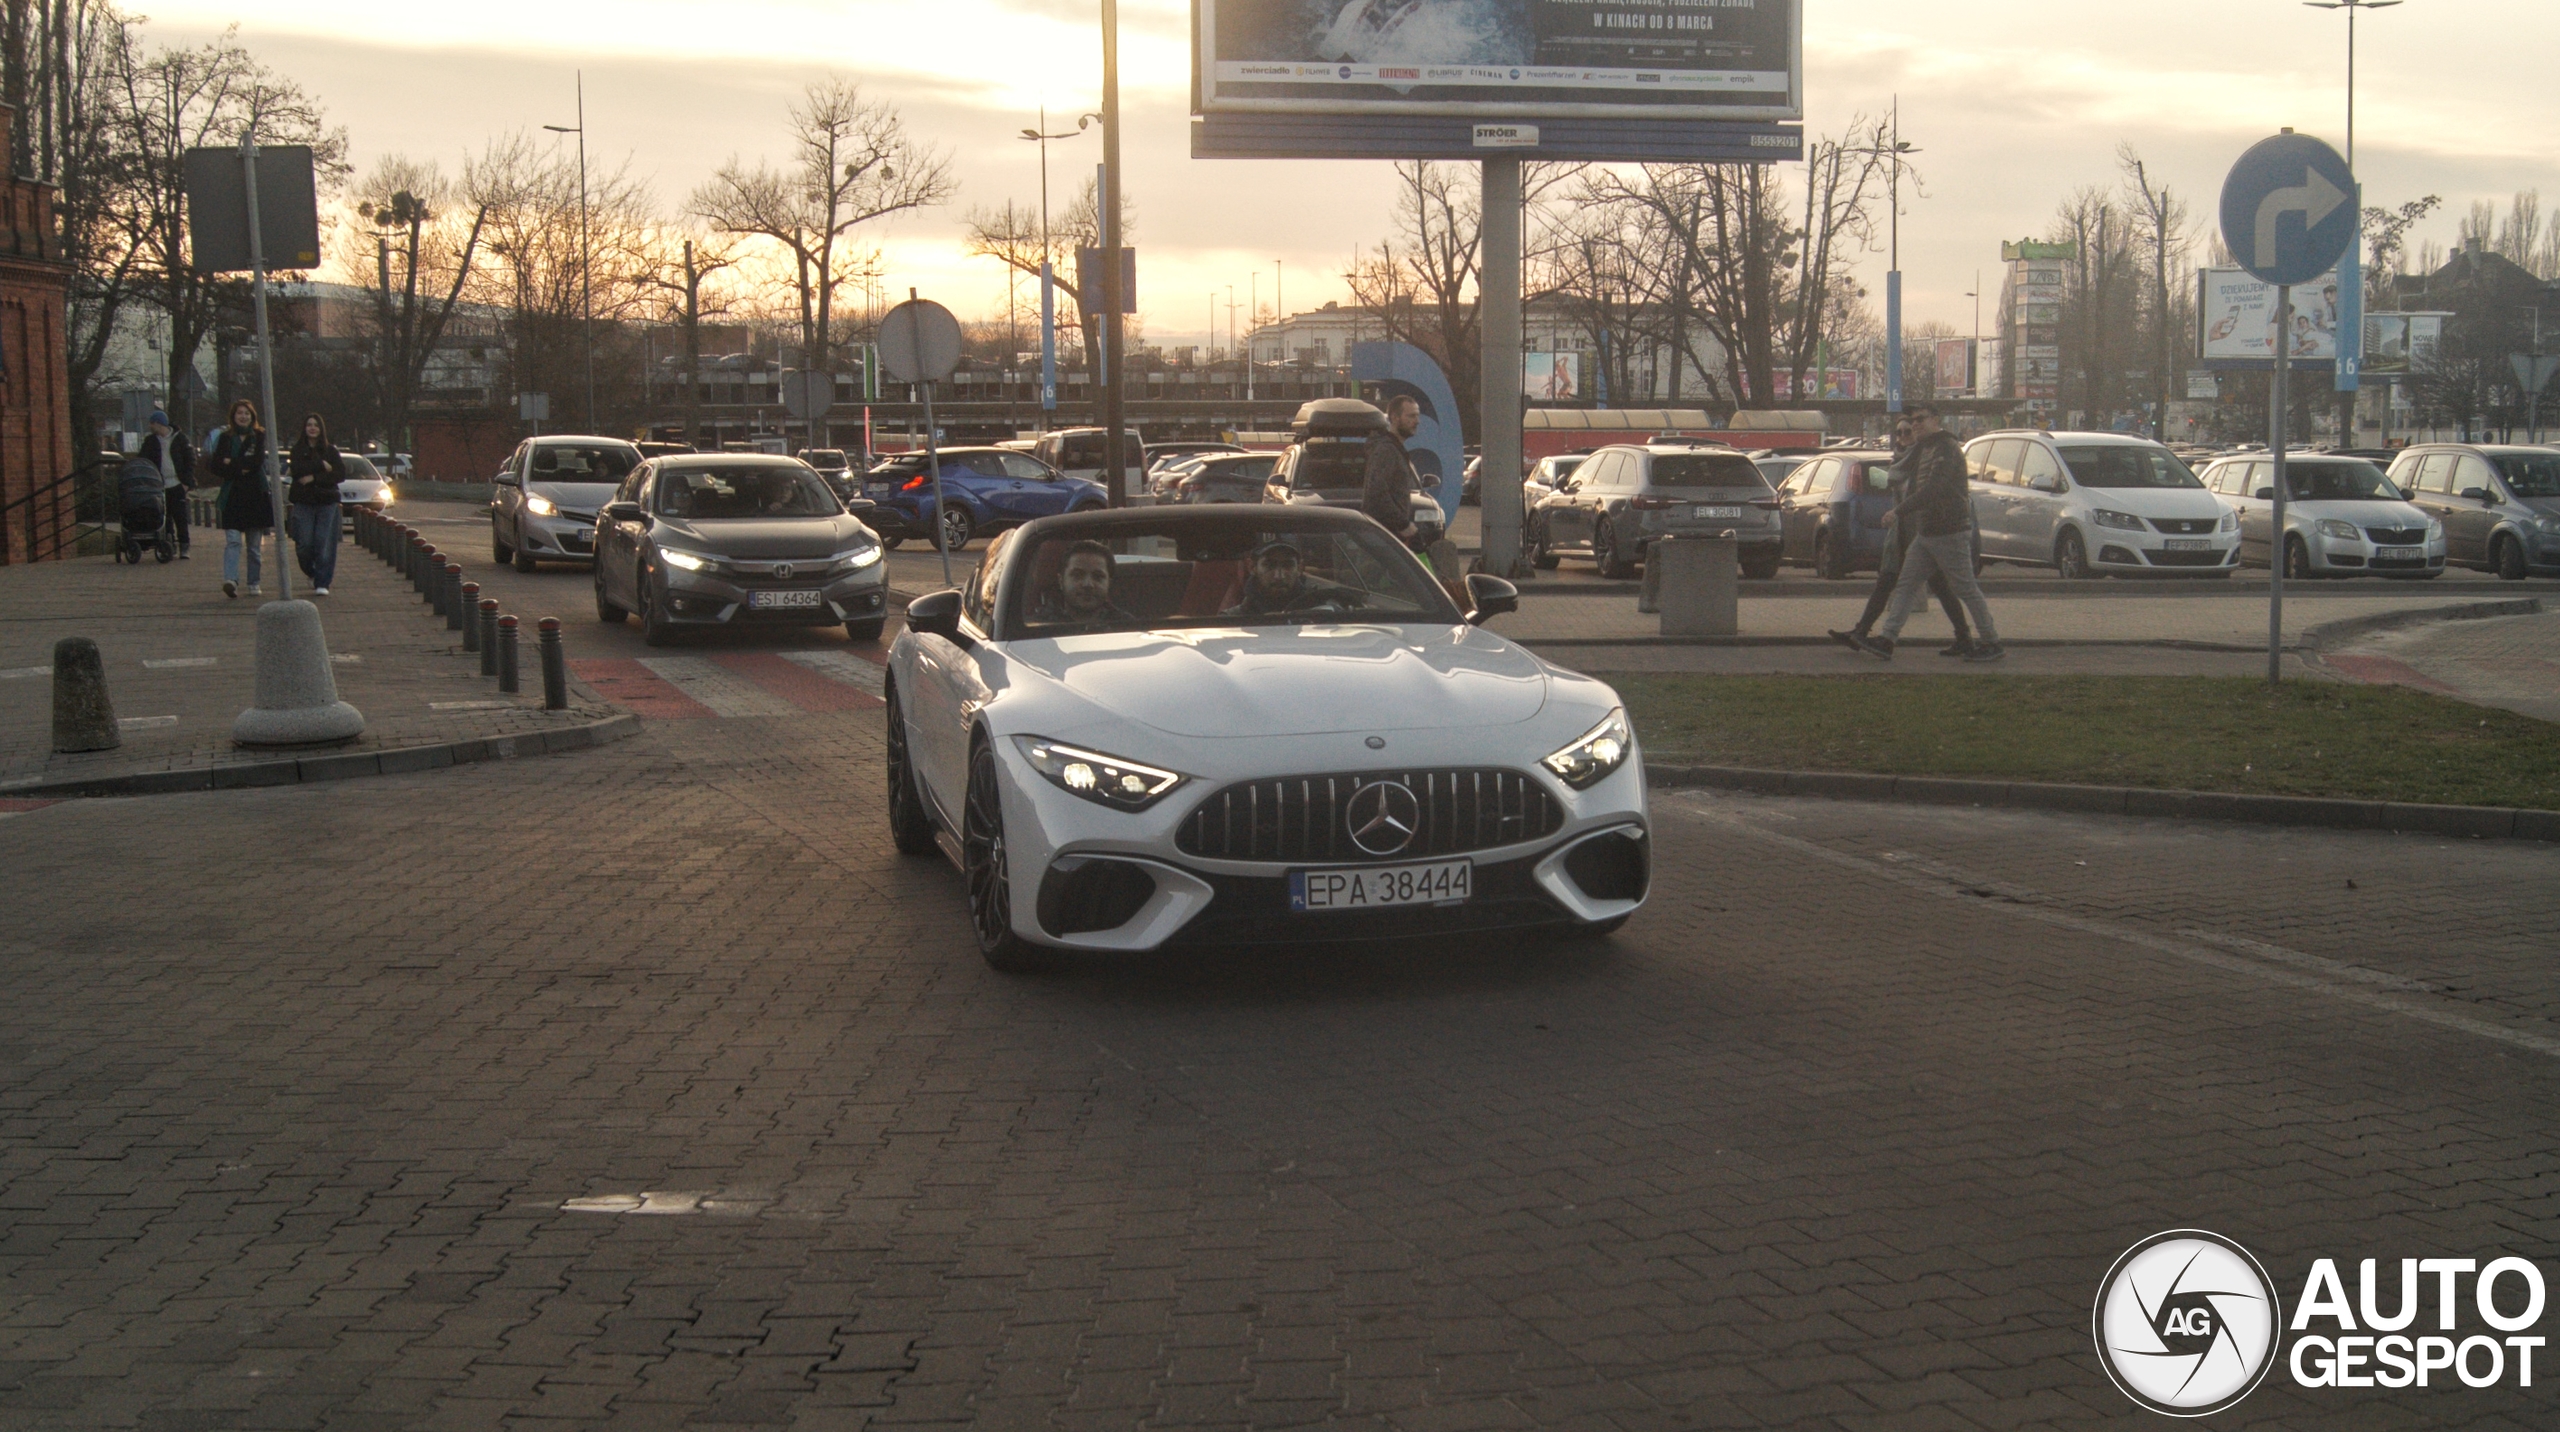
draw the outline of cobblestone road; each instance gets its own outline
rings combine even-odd
[[[1555,1427],[2123,1425],[2136,1414],[2093,1357],[2088,1311],[2102,1273],[2136,1239],[2171,1226],[2217,1229],[2258,1252],[2290,1306],[2319,1258],[2489,1257],[2553,1255],[2560,855],[2538,846],[1667,793],[1655,902],[1613,941],[1136,961],[1031,981],[992,975],[969,950],[956,876],[881,838],[876,709],[661,723],[606,750],[353,784],[52,805],[0,818],[13,904],[0,949],[0,1427],[278,1428]],[[2300,1427],[2549,1426],[2547,1389],[2299,1390],[2281,1370],[2222,1424]]]

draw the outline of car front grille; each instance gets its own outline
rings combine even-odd
[[[1186,854],[1213,859],[1279,862],[1363,862],[1423,859],[1501,847],[1551,836],[1565,821],[1561,805],[1537,779],[1517,770],[1462,768],[1299,776],[1234,783],[1208,796],[1179,827],[1176,846]],[[1414,795],[1420,816],[1411,840],[1385,855],[1364,850],[1351,839],[1347,812],[1354,794],[1379,781],[1401,785]]]
[[[2423,528],[2404,528],[2370,527],[2365,530],[2370,539],[2377,545],[2423,545],[2427,531]]]
[[[2167,567],[2203,567],[2224,565],[2228,554],[2218,551],[2150,551],[2145,554],[2152,565]]]
[[[2219,526],[2219,518],[2209,519],[2149,519],[2150,525],[2158,532],[2170,535],[2194,535],[2210,533]]]

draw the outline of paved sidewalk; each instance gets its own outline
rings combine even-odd
[[[1880,663],[1827,642],[1817,645],[1585,644],[1539,641],[1530,644],[1539,656],[1569,669],[1596,674],[1652,672],[1728,675],[2211,676],[2264,676],[2266,661],[2263,651],[2228,651],[2166,645],[2109,645],[2009,646],[2006,659],[1988,664],[1936,657],[1946,635],[1915,636],[1909,631],[1893,663]],[[2344,674],[2325,669],[2304,653],[2289,651],[2282,658],[2287,678],[2340,680]]]
[[[2347,679],[2372,684],[2400,684],[2560,722],[2560,611],[2539,614],[2420,625],[2370,634],[2319,658],[2323,664]]]
[[[318,748],[241,748],[230,742],[232,723],[254,702],[256,599],[222,596],[218,544],[194,562],[124,567],[103,557],[0,568],[0,790],[30,784],[254,764],[316,754],[375,753],[537,733],[600,721],[616,711],[573,680],[570,710],[544,712],[533,613],[523,613],[522,693],[507,697],[479,673],[479,662],[395,573],[351,541],[342,547],[332,595],[319,601],[340,695],[364,713],[368,729],[353,742]],[[51,753],[51,664],[57,639],[87,635],[99,643],[123,742],[118,750],[74,755]]]

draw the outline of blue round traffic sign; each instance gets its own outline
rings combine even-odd
[[[2247,151],[2231,169],[2221,193],[2220,216],[2224,244],[2243,268],[2263,282],[2279,285],[2301,285],[2328,273],[2344,255],[2358,224],[2357,186],[2344,158],[2323,141],[2306,135],[2286,133],[2263,140]]]

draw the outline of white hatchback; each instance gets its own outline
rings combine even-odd
[[[1984,559],[2054,566],[2066,579],[2118,573],[2225,575],[2240,561],[2237,519],[2169,449],[2153,441],[2112,433],[2018,431],[1987,434],[1966,446],[1973,506]]]
[[[2376,465],[2359,458],[2291,453],[2287,460],[2288,499],[2283,550],[2286,576],[2296,578],[2369,574],[2421,579],[2440,576],[2446,561],[2445,527],[2405,498]],[[2204,470],[2203,481],[2239,514],[2244,562],[2257,567],[2273,562],[2273,462],[2262,454],[2221,459]]]

